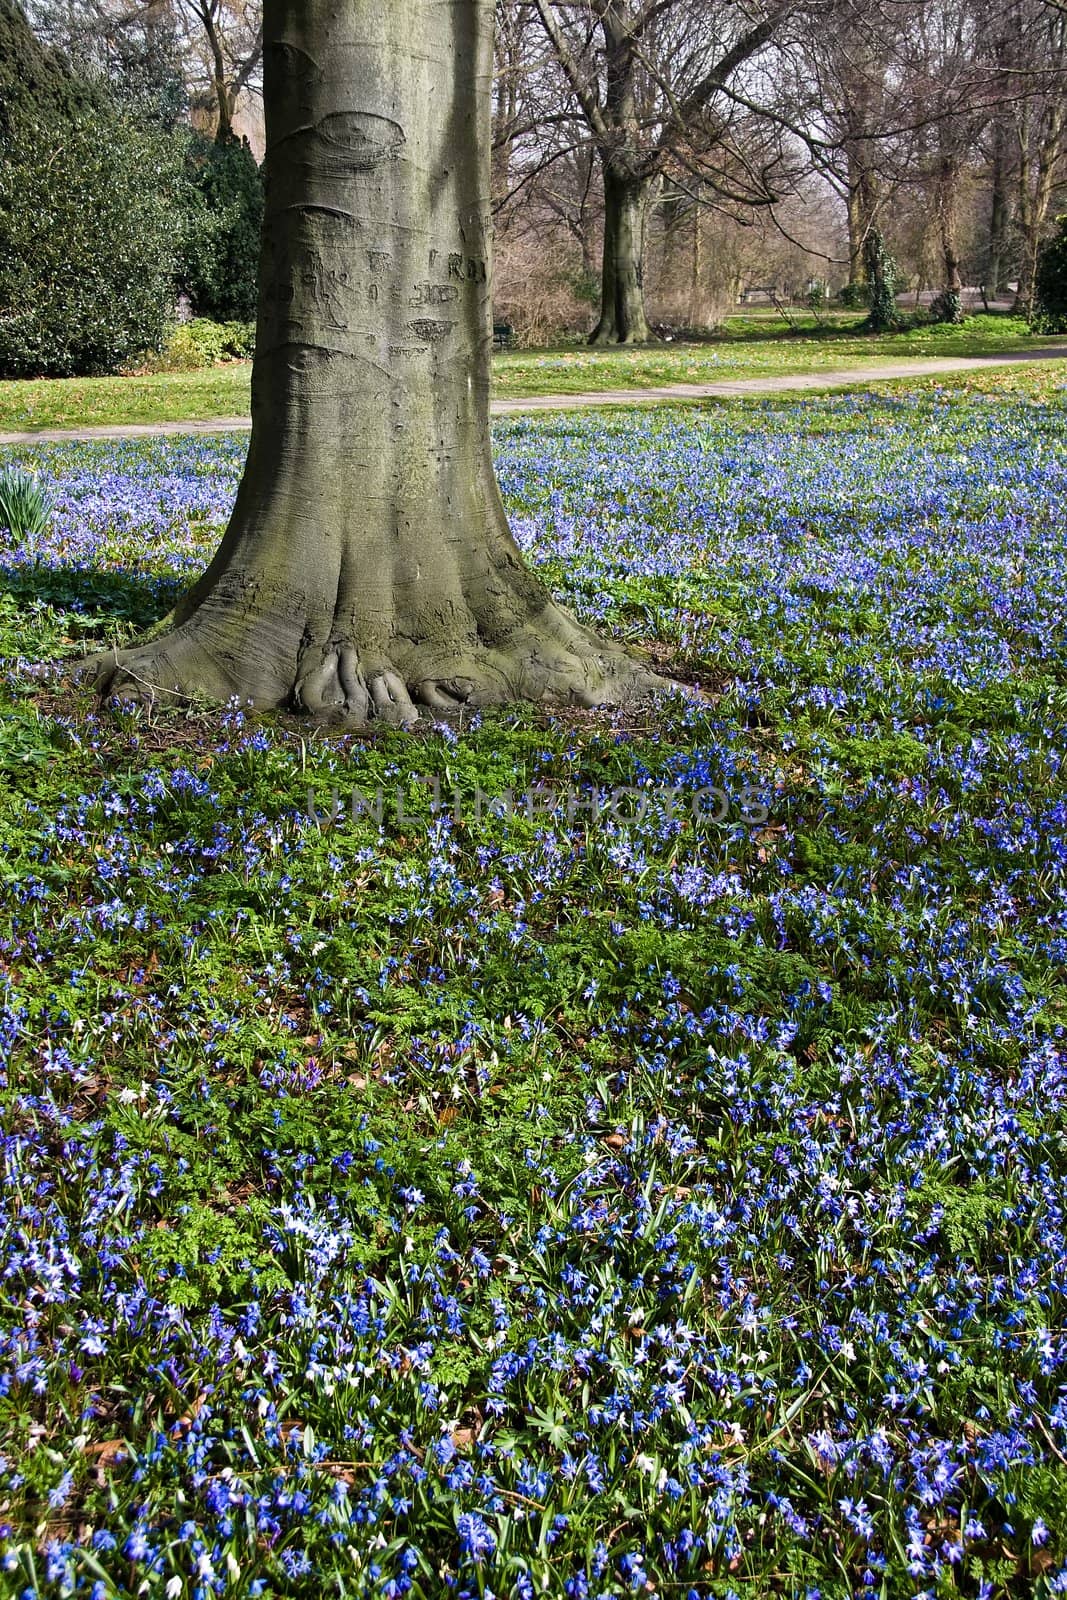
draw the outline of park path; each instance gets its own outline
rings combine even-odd
[[[870,383],[982,371],[1012,365],[1067,359],[1067,339],[1059,345],[984,357],[935,357],[854,367],[831,372],[814,372],[636,389],[599,390],[594,392],[497,399],[491,405],[492,416],[499,416],[592,409],[601,407],[666,404],[723,398],[843,390]],[[43,442],[81,442],[234,432],[250,429],[250,418],[234,416],[209,419],[17,432],[0,432],[0,445],[30,445]]]

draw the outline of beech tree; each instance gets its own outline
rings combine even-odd
[[[490,359],[490,128],[493,27],[492,0],[389,0],[267,0],[264,18],[267,194],[249,456],[231,522],[211,566],[156,635],[93,663],[99,689],[126,697],[198,694],[273,708],[285,704],[359,724],[372,717],[400,723],[470,705],[525,699],[588,704],[629,699],[659,682],[623,650],[581,628],[523,563],[507,524],[492,465],[488,427]]]

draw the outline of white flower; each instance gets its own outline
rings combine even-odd
[[[182,1593],[183,1587],[183,1579],[178,1575],[174,1575],[167,1581],[165,1592],[168,1600],[178,1600]]]

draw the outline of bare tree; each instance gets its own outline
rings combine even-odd
[[[601,314],[592,336],[593,343],[640,342],[651,337],[643,295],[643,261],[648,202],[654,187],[671,167],[699,150],[702,182],[713,180],[714,152],[729,147],[732,121],[739,108],[750,109],[759,90],[756,64],[777,34],[801,8],[797,0],[760,0],[759,4],[687,0],[533,0],[572,98],[574,113],[597,154],[601,166],[604,200]],[[754,82],[741,81],[747,68]]]
[[[187,90],[194,104],[207,113],[213,135],[223,144],[234,136],[234,118],[242,93],[258,93],[262,59],[262,0],[36,0],[30,11],[37,30],[75,55],[113,72],[116,62],[121,67],[123,49],[134,36],[165,32],[177,36]]]
[[[234,122],[240,97],[245,91],[258,91],[263,49],[262,0],[171,0],[184,23],[191,50],[202,64],[203,82],[202,101],[213,120],[215,137],[222,144],[234,138]]]
[[[907,141],[898,131],[911,120],[899,69],[904,8],[890,0],[836,0],[822,18],[822,25],[806,32],[796,58],[794,96],[805,105],[804,118],[812,160],[844,207],[848,238],[848,283],[856,292],[866,287],[869,236],[883,228],[885,210],[910,171]]]

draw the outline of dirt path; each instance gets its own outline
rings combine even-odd
[[[581,410],[613,406],[651,405],[723,398],[841,390],[871,383],[974,372],[1006,366],[1067,359],[1067,339],[1061,345],[986,357],[937,357],[849,368],[836,371],[726,380],[696,385],[680,385],[493,400],[491,408],[493,416]],[[250,428],[248,417],[223,417],[211,419],[18,432],[0,432],[0,445],[30,445],[43,442],[80,442],[236,432]]]

